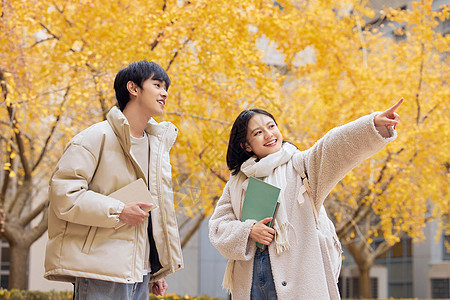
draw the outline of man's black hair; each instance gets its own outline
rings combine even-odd
[[[130,81],[134,82],[138,87],[142,89],[143,82],[148,79],[158,80],[164,82],[166,86],[166,90],[168,90],[171,82],[166,72],[162,67],[155,63],[143,60],[144,61],[133,62],[129,64],[129,66],[119,71],[116,76],[114,82],[114,87],[116,95],[117,102],[119,107],[122,112],[130,99],[129,92],[127,88],[127,83]]]

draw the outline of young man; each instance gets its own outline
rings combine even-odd
[[[162,115],[167,99],[170,80],[164,69],[152,62],[139,61],[118,72],[114,85],[119,108],[113,107],[107,115],[107,120],[93,125],[75,136],[68,144],[51,177],[49,191],[50,206],[49,211],[48,242],[46,252],[44,277],[50,280],[73,282],[75,286],[75,299],[149,299],[149,282],[152,282],[152,293],[163,296],[167,289],[166,276],[183,268],[182,254],[172,195],[169,152],[177,137],[177,128],[169,122],[156,123],[151,117]],[[126,204],[108,195],[138,179],[142,178],[146,182],[153,201],[159,206],[147,214],[152,205],[137,201]]]

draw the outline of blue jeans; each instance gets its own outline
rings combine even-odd
[[[115,300],[119,299],[128,300],[148,300],[149,296],[149,276],[145,275],[142,282],[132,284],[120,283],[87,278],[76,278],[74,290],[74,300]]]
[[[277,298],[273,277],[271,267],[269,254],[267,245],[264,251],[260,251],[259,248],[256,251],[254,259],[253,270],[253,274],[251,292],[251,300],[272,300]]]

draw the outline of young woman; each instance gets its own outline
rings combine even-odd
[[[209,237],[212,244],[229,260],[225,274],[223,285],[232,295],[233,299],[340,299],[337,282],[341,259],[339,252],[339,265],[337,269],[331,253],[321,247],[313,211],[313,206],[306,195],[301,175],[304,171],[308,175],[311,195],[316,210],[321,214],[326,214],[323,208],[323,203],[326,197],[338,182],[351,170],[365,159],[379,151],[388,143],[396,138],[396,127],[400,118],[395,111],[402,103],[403,97],[393,106],[382,113],[377,112],[331,130],[308,150],[300,151],[294,145],[284,142],[274,117],[269,113],[260,109],[252,109],[241,112],[235,121],[231,131],[227,154],[227,164],[231,172],[231,176],[209,222]],[[257,177],[282,189],[279,198],[280,205],[272,229],[266,225],[271,219],[240,221],[240,215],[249,176]],[[256,241],[268,246],[264,251],[257,250]]]

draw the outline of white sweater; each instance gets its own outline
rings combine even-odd
[[[331,286],[327,283],[324,265],[324,259],[321,254],[313,213],[310,201],[305,201],[299,188],[303,185],[300,175],[305,165],[309,179],[312,196],[319,212],[324,200],[337,183],[352,169],[365,159],[382,149],[386,144],[395,139],[397,132],[384,128],[375,128],[373,120],[377,112],[331,130],[312,147],[304,151],[297,150],[291,160],[287,163],[286,174],[287,185],[284,191],[284,199],[286,206],[287,216],[294,229],[290,237],[291,249],[277,256],[273,242],[269,247],[272,271],[278,299],[303,299],[310,300],[333,299],[332,295],[337,293],[337,281]],[[234,267],[232,295],[233,299],[242,300],[250,299],[254,254],[256,250],[256,243],[248,237],[255,220],[248,220],[244,222],[237,220],[231,205],[230,190],[227,183],[209,222],[209,237],[211,242],[225,258],[236,260]]]

